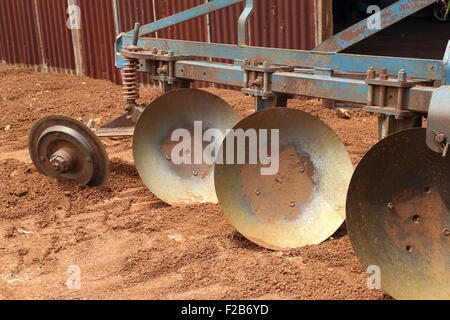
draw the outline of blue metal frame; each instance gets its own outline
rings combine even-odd
[[[122,53],[125,48],[141,48],[139,59],[146,60],[146,56],[158,51],[170,52],[171,56],[210,57],[210,62],[191,60],[176,60],[170,67],[175,73],[172,79],[200,80],[243,87],[255,94],[257,107],[268,105],[260,89],[253,90],[247,86],[248,74],[243,65],[243,61],[256,60],[259,64],[298,67],[303,68],[287,71],[278,70],[264,75],[269,77],[271,93],[283,103],[286,95],[294,94],[366,104],[374,103],[379,113],[400,118],[409,112],[427,113],[436,88],[409,86],[406,75],[411,79],[427,80],[427,83],[436,82],[443,85],[450,84],[450,40],[442,60],[401,58],[346,54],[331,52],[341,50],[389,26],[435,2],[434,0],[400,0],[380,12],[381,20],[381,28],[374,30],[368,28],[367,22],[371,17],[349,28],[329,39],[312,51],[269,48],[248,46],[248,20],[252,13],[255,0],[215,0],[141,27],[139,32],[131,31],[116,38],[116,67],[123,68]],[[239,20],[238,31],[238,45],[234,45],[141,37],[135,42],[137,35],[142,36],[244,1],[246,4]],[[385,72],[386,79],[378,78],[374,84],[363,79],[370,69]],[[211,58],[234,59],[234,64],[211,63]],[[350,77],[340,77],[335,75],[337,71],[354,74]],[[406,87],[402,86],[401,74],[405,75]],[[399,80],[392,82],[386,80],[390,75]],[[152,72],[144,65],[140,70],[146,72]],[[379,87],[377,94],[373,99],[374,90]]]

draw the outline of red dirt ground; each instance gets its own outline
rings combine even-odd
[[[27,69],[0,64],[0,299],[297,299],[385,299],[390,297],[379,290],[369,290],[366,286],[367,275],[357,260],[344,227],[322,244],[283,252],[277,252],[258,247],[241,236],[228,222],[218,205],[197,205],[172,208],[156,198],[142,183],[134,167],[129,138],[103,140],[111,160],[111,178],[106,186],[93,188],[83,187],[49,178],[39,174],[32,164],[27,151],[27,134],[34,122],[43,116],[51,114],[62,114],[77,118],[94,119],[100,125],[122,113],[121,87],[105,81],[76,76],[38,73]],[[304,110],[320,118],[333,128],[345,143],[355,165],[376,141],[376,118],[361,111],[352,112],[350,120],[339,118],[334,111],[324,109],[318,100],[305,101],[291,100],[288,107]],[[209,89],[227,101],[244,117],[252,112],[252,99],[234,91]],[[66,271],[70,265],[78,265],[81,271],[81,289],[68,289],[65,283],[69,276]],[[159,89],[142,89],[142,101],[149,102],[160,94]]]

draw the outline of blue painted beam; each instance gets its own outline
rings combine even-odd
[[[246,0],[215,0],[184,11],[180,12],[168,17],[159,20],[141,27],[139,36],[142,36],[153,32],[158,31],[176,24],[216,11],[241,2]],[[134,30],[127,32],[127,35],[131,36]]]
[[[287,72],[275,72],[271,78],[271,88],[273,92],[283,94],[291,94],[358,103],[363,105],[367,104],[368,90],[368,85],[362,80],[326,76],[301,73]],[[206,61],[177,61],[175,76],[183,79],[198,80],[241,87],[244,85],[244,71],[238,66],[229,64],[205,62]],[[427,112],[429,107],[432,95],[436,88],[412,88],[405,91],[404,104],[404,108],[408,110],[422,112]],[[389,88],[387,92],[388,97],[393,96],[386,100],[386,107],[396,107],[397,101],[397,88]],[[376,96],[374,102],[379,102]]]
[[[200,42],[147,38],[141,36],[138,45],[143,48],[149,50],[154,47],[168,51],[169,50],[173,51],[175,55],[188,55],[204,57],[240,60],[255,58],[260,62],[267,60],[274,64],[315,68],[330,68],[350,72],[366,72],[368,68],[373,67],[378,70],[382,68],[386,68],[388,73],[396,76],[401,68],[407,70],[409,76],[422,79],[442,80],[442,60],[414,59],[372,56],[345,54],[271,48],[254,47],[250,46],[240,47],[235,45],[221,44],[213,44]],[[118,37],[116,44],[116,53],[128,45],[132,45],[132,36],[127,36]],[[122,67],[122,63],[119,56],[116,63],[117,67]]]
[[[368,37],[392,25],[405,18],[430,5],[436,2],[436,0],[400,0],[383,10],[337,34],[325,41],[315,48],[313,49],[314,51],[335,52],[339,52]],[[377,15],[380,17],[379,28],[372,23]]]

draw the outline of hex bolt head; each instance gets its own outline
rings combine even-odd
[[[255,192],[255,193],[258,197],[261,193],[259,189],[256,189]]]
[[[443,235],[445,236],[449,236],[450,234],[450,230],[448,228],[444,228],[442,231]]]
[[[295,202],[293,201],[290,202],[290,207],[295,207]]]
[[[435,140],[437,143],[442,143],[444,142],[446,138],[445,134],[441,133],[438,133],[437,135],[436,133]]]
[[[399,72],[398,77],[398,81],[402,82],[406,82],[407,80],[407,74],[406,70],[402,69]]]
[[[55,172],[60,173],[64,173],[68,171],[70,166],[70,163],[63,157],[59,155],[53,155],[50,159],[50,164]]]

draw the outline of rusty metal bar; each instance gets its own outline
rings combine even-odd
[[[407,17],[436,2],[436,0],[400,0],[390,6],[379,12],[337,34],[331,38],[321,43],[320,45],[313,49],[314,51],[335,52],[339,52],[368,37],[394,24]],[[372,20],[379,18],[379,26],[372,24]]]

